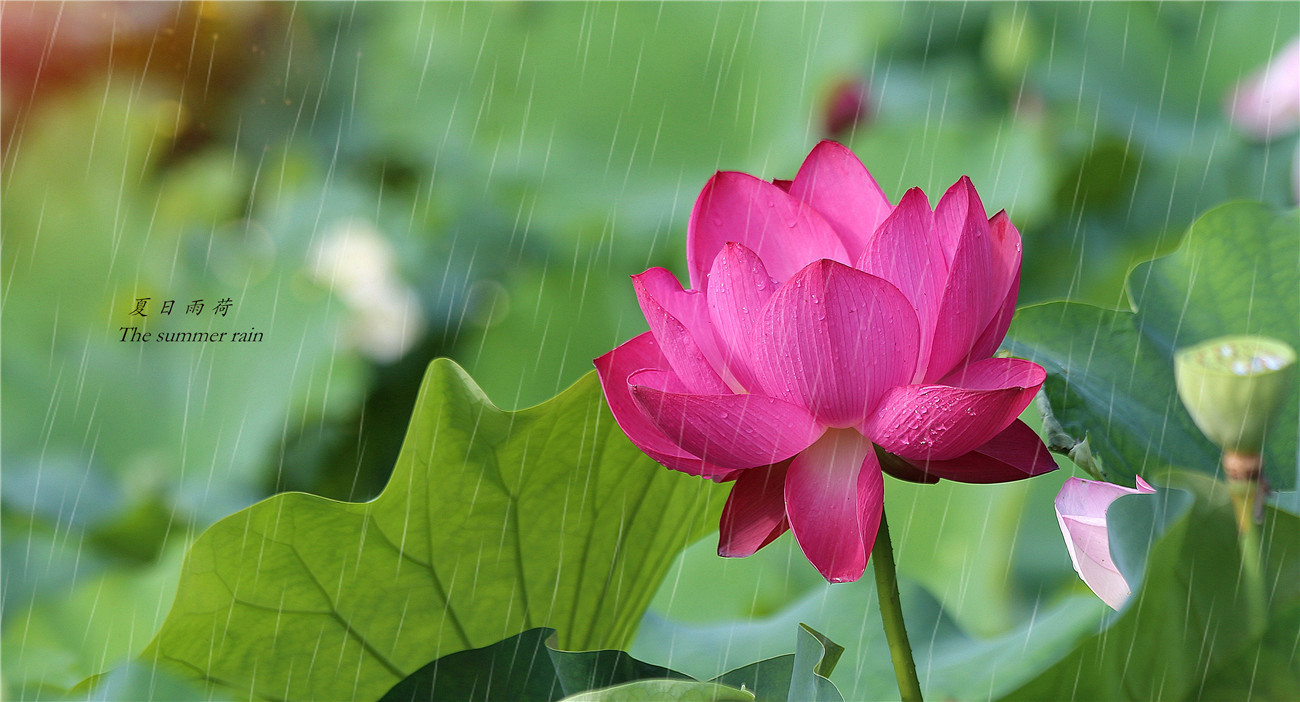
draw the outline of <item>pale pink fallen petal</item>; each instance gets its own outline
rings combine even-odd
[[[794,458],[787,473],[785,488],[786,509],[791,528],[804,554],[829,582],[856,581],[863,573],[878,529],[883,505],[883,481],[881,471],[870,442],[853,430],[830,430],[816,443]]]
[[[717,479],[728,474],[731,470],[710,464],[678,447],[648,419],[632,397],[627,381],[629,376],[642,369],[658,369],[670,374],[669,365],[650,332],[645,332],[596,359],[594,363],[607,401],[618,425],[635,445],[656,461],[668,467],[685,473]]]
[[[919,359],[928,359],[948,271],[942,246],[934,230],[934,217],[925,195],[918,187],[906,191],[900,202],[880,226],[858,261],[857,268],[889,281],[903,293],[916,311],[921,333]]]
[[[825,430],[802,407],[774,398],[751,394],[704,395],[672,392],[670,373],[658,370],[644,370],[631,375],[627,380],[637,404],[663,434],[683,450],[710,463],[732,469],[742,469],[773,464],[791,457],[814,442]]]
[[[704,289],[707,274],[715,258],[728,241],[739,243],[754,251],[764,262],[770,274],[779,281],[786,280],[805,265],[824,257],[845,263],[852,262],[834,229],[813,207],[802,202],[772,183],[739,172],[718,172],[705,186],[696,202],[688,226],[688,245],[687,256],[692,288]]]
[[[1129,488],[1104,482],[1070,478],[1063,485],[1055,500],[1056,513],[1073,566],[1087,585],[1110,607],[1119,610],[1131,594],[1131,588],[1111,559],[1106,517],[1110,504],[1123,495],[1155,493],[1154,489],[1138,476],[1137,488]]]
[[[720,520],[718,555],[724,557],[743,557],[751,555],[785,532],[790,527],[786,516],[784,490],[789,462],[784,462],[772,466],[748,469],[740,472],[729,495]]]
[[[868,419],[862,425],[863,432],[888,452],[915,461],[943,461],[956,458],[985,444],[1011,425],[1030,402],[1046,377],[1045,371],[1036,364],[1021,359],[991,358],[967,366],[960,373],[944,378],[941,384],[908,385],[891,388]]]
[[[958,482],[984,484],[1014,481],[1056,470],[1057,465],[1046,447],[1035,431],[1018,418],[988,442],[969,452],[950,460],[908,461],[912,468],[928,478],[953,480]]]
[[[766,392],[806,407],[824,426],[851,427],[862,421],[886,391],[911,379],[919,343],[919,329],[914,311],[898,288],[880,278],[826,259],[807,266],[775,292],[762,313],[755,351],[755,373]]]
[[[789,189],[791,194],[816,209],[832,225],[853,261],[861,255],[878,227],[890,213],[891,206],[883,191],[860,160],[849,149],[838,143],[827,140],[819,143],[806,158]]]
[[[715,259],[708,277],[707,300],[712,324],[722,344],[725,362],[747,389],[754,390],[756,385],[752,371],[753,344],[761,313],[765,304],[779,286],[768,274],[763,263],[754,252],[740,244],[729,241]]]

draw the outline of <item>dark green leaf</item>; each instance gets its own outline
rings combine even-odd
[[[1297,635],[1300,630],[1300,604],[1285,612],[1276,612],[1270,618],[1268,628],[1258,646],[1248,647],[1233,660],[1226,662],[1211,673],[1200,690],[1201,699],[1210,700],[1246,698],[1263,702],[1291,702],[1300,688],[1300,663],[1295,655]]]
[[[561,651],[553,648],[555,629],[535,628],[485,647],[458,652],[429,663],[392,688],[383,698],[383,702],[414,702],[418,700],[457,700],[463,702],[478,700],[556,700],[566,695],[647,678],[689,678],[666,668],[643,663],[620,651],[609,650],[578,652]]]
[[[1278,216],[1260,204],[1233,203],[1212,210],[1196,220],[1176,252],[1133,268],[1127,284],[1137,312],[1114,311],[1076,303],[1049,303],[1019,310],[1003,346],[1013,354],[1036,361],[1050,373],[1045,389],[1056,418],[1074,439],[1086,439],[1110,479],[1132,485],[1134,475],[1173,465],[1213,474],[1218,470],[1219,449],[1202,436],[1176,396],[1171,357],[1176,349],[1229,333],[1260,333],[1300,346],[1300,217],[1296,212]],[[1276,419],[1265,448],[1265,470],[1273,488],[1287,490],[1295,487],[1299,395],[1293,395]]]
[[[714,678],[712,682],[722,683],[754,692],[757,702],[842,702],[844,698],[829,678],[844,651],[842,647],[807,625],[799,623],[795,654],[769,658],[734,670]]]
[[[1214,471],[1220,451],[1201,434],[1177,397],[1171,359],[1137,331],[1133,313],[1104,309],[1080,303],[1060,302],[1026,307],[1018,311],[1003,347],[1014,355],[1035,361],[1049,373],[1044,388],[1055,416],[1067,433],[1079,440],[1086,439],[1109,479],[1133,485],[1135,475],[1157,465],[1181,465]]]
[[[843,698],[827,678],[844,649],[805,625],[800,625],[796,653],[753,663],[703,683],[668,668],[645,663],[621,651],[566,651],[557,649],[554,629],[533,629],[482,648],[458,652],[429,663],[395,686],[382,698],[384,702],[511,700],[527,701],[633,699],[731,700],[841,702]]]

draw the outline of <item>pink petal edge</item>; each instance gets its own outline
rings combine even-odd
[[[949,460],[909,461],[901,458],[921,475],[932,480],[945,479],[963,483],[984,484],[1008,482],[1043,474],[1059,468],[1037,433],[1018,418],[988,442],[965,454]],[[911,477],[897,476],[907,480]]]
[[[663,268],[652,268],[632,277],[634,289],[643,314],[671,367],[693,392],[720,393],[737,391],[741,387],[727,366],[710,318],[705,292],[695,290],[684,290],[671,272]]]
[[[878,228],[890,213],[892,208],[885,194],[868,170],[851,150],[837,142],[825,140],[814,147],[805,159],[789,189],[790,194],[816,209],[832,226],[853,262],[861,255]]]
[[[912,461],[943,461],[956,458],[985,444],[1011,425],[1028,405],[1046,377],[1045,371],[1033,362],[1012,358],[991,358],[970,365],[943,380],[943,384],[909,385],[891,388],[878,405],[877,409],[862,425],[862,432],[887,451]]]
[[[687,254],[691,285],[698,290],[705,287],[707,273],[715,258],[727,242],[737,242],[754,251],[765,263],[770,274],[780,282],[787,279],[809,263],[826,257],[846,264],[851,260],[831,225],[814,209],[773,184],[744,173],[723,171],[711,178],[699,195],[688,223]]]
[[[937,319],[942,321],[936,328],[929,356],[923,361],[925,382],[933,382],[946,375],[968,356],[1005,296],[1006,286],[999,280],[997,262],[993,250],[989,223],[978,195],[969,179],[963,175],[941,198],[935,210],[935,226],[949,262],[949,270],[938,309]]]
[[[920,328],[919,372],[924,370],[924,361],[929,358],[937,323],[939,308],[948,274],[948,267],[941,244],[935,234],[934,216],[924,193],[917,187],[906,192],[896,208],[879,227],[858,261],[857,268],[891,282],[903,293],[916,312]]]
[[[715,480],[725,478],[732,470],[708,463],[678,447],[646,417],[632,396],[627,381],[627,377],[640,370],[650,368],[668,372],[669,367],[651,333],[646,331],[594,360],[595,366],[607,401],[618,425],[634,444],[653,459],[668,468],[692,475],[707,477]]]
[[[775,398],[752,394],[702,395],[673,391],[671,375],[664,371],[649,369],[634,373],[627,379],[632,397],[645,415],[670,441],[681,449],[710,463],[734,470],[769,465],[789,458],[810,445],[825,431],[802,407]]]
[[[1015,311],[1018,295],[1022,254],[1021,236],[1004,211],[1000,211],[989,220],[991,237],[997,266],[997,279],[990,288],[995,310],[992,318],[976,340],[965,362],[969,363],[991,357],[1001,344],[1006,334]]]

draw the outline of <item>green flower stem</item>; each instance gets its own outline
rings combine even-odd
[[[882,510],[881,520],[871,555],[882,619],[901,696],[904,702],[919,702],[923,699],[910,646],[905,627],[900,601],[894,557],[886,516]]]
[[[1247,611],[1251,622],[1262,627],[1266,624],[1267,614],[1267,604],[1264,599],[1266,588],[1261,560],[1261,550],[1260,529],[1252,515],[1254,510],[1251,498],[1242,499],[1234,494],[1234,502],[1239,512],[1239,547],[1241,551],[1243,578],[1245,582]],[[1254,486],[1249,486],[1249,490],[1254,491]]]
[[[1245,582],[1248,615],[1253,623],[1263,626],[1267,615],[1267,606],[1264,600],[1265,585],[1261,560],[1261,546],[1259,520],[1266,496],[1262,488],[1261,461],[1259,455],[1249,454],[1244,455],[1229,451],[1224,453],[1222,464],[1228,478],[1230,494],[1236,518],[1242,563],[1242,575]]]

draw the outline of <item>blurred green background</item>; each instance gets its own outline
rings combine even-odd
[[[1296,3],[771,4],[647,3],[148,3],[9,4],[0,9],[2,110],[2,481],[0,485],[3,681],[8,690],[69,686],[140,651],[166,614],[184,546],[212,521],[277,491],[301,490],[352,501],[377,495],[391,470],[425,366],[438,355],[455,358],[502,408],[532,406],[589,372],[591,359],[646,328],[626,276],[659,264],[683,275],[686,221],[698,190],[717,168],[788,178],[818,139],[833,137],[853,147],[893,200],[917,184],[934,198],[961,175],[970,175],[990,212],[1005,208],[1025,238],[1021,304],[1064,298],[1125,307],[1122,280],[1130,264],[1170,249],[1198,212],[1237,197],[1292,207],[1295,133],[1261,143],[1231,128],[1222,109],[1235,84],[1264,65],[1300,26]],[[1050,506],[1067,471],[1009,486],[888,484],[888,503],[902,573],[954,619],[934,621],[982,637],[1016,636],[1040,609],[1079,594]],[[721,561],[709,539],[687,552],[660,592],[633,652],[664,652],[683,631],[748,660],[791,650],[793,628],[761,624],[792,610],[812,619],[827,596],[860,608],[872,633],[843,643],[851,656],[883,656],[871,591],[847,586],[830,596],[787,536],[752,560]],[[146,331],[263,330],[263,342],[244,345],[140,345],[118,341],[127,324]],[[233,298],[229,316],[181,316],[186,300]],[[1092,628],[1105,606],[1085,598],[1067,627]],[[847,658],[834,679],[849,691],[863,675]],[[129,316],[136,299],[150,297],[149,318]],[[179,308],[166,318],[155,307],[170,298]],[[725,662],[695,659],[699,675]]]

